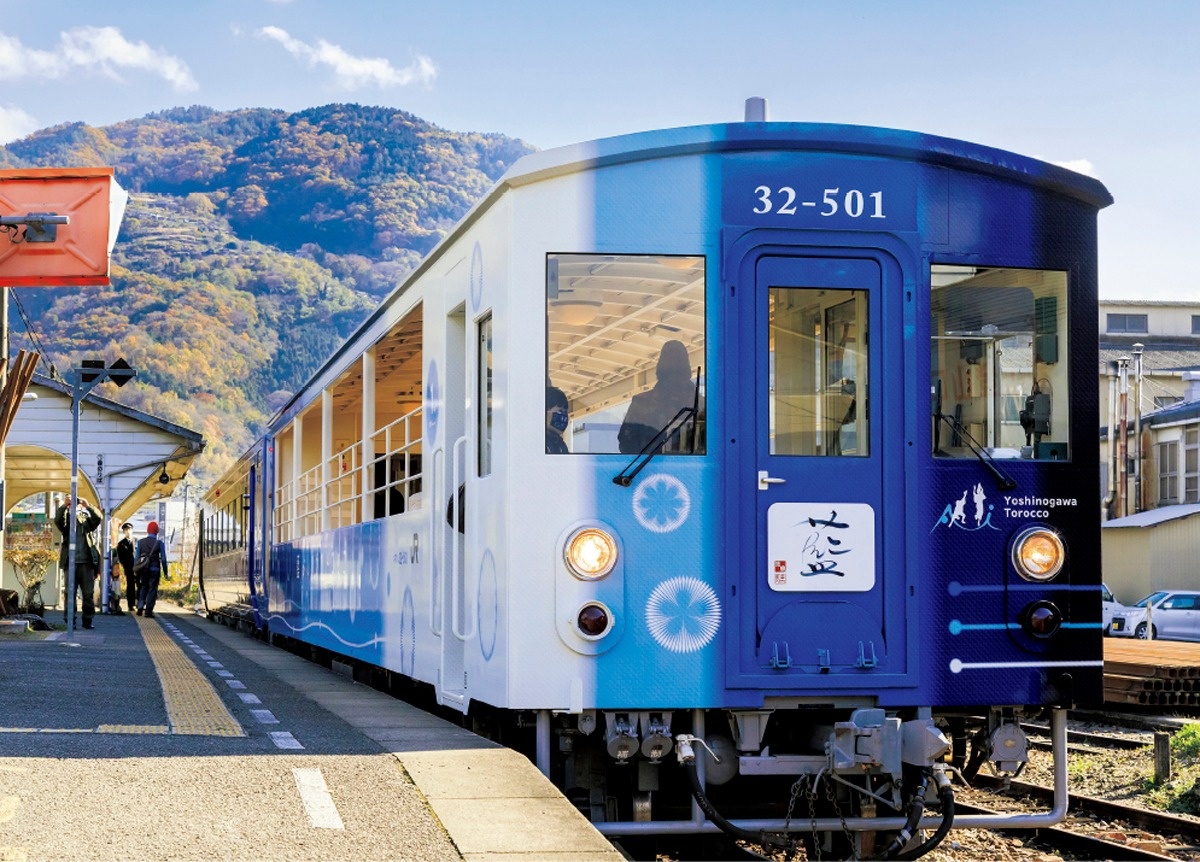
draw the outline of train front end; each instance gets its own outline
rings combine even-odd
[[[945,802],[953,768],[1020,772],[1028,756],[1020,719],[1047,709],[1064,740],[1064,708],[1102,699],[1099,544],[1096,219],[1111,198],[1098,182],[1053,166],[981,146],[894,130],[748,122],[603,141],[572,169],[531,171],[510,212],[536,242],[514,241],[509,278],[544,286],[544,305],[511,309],[514,330],[545,328],[545,354],[515,349],[503,372],[511,402],[531,404],[533,446],[510,445],[512,475],[547,476],[508,513],[512,522],[552,526],[544,547],[511,540],[507,568],[553,572],[531,607],[548,607],[569,661],[544,663],[534,679],[511,677],[506,695],[516,707],[554,700],[539,726],[539,758],[607,833],[797,829],[833,849],[844,835],[909,834],[925,822],[915,801]],[[501,624],[506,662],[525,669],[541,647],[537,632]],[[754,786],[775,794],[777,818],[738,821]],[[567,202],[588,219],[550,219]]]

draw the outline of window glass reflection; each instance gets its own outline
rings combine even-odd
[[[1065,461],[1069,456],[1069,402],[1066,341],[1067,279],[1065,272],[965,266],[935,265],[931,266],[931,306],[930,383],[934,454],[939,457],[975,457],[971,448],[985,449],[995,458],[1034,458]]]
[[[645,450],[671,455],[705,453],[705,259],[701,256],[566,254],[552,254],[547,257],[546,325],[547,329],[546,446],[547,454],[612,453],[636,454]]]
[[[867,292],[863,290],[770,287],[768,295],[770,454],[814,456],[868,456],[869,438],[866,409],[869,377],[866,348]]]

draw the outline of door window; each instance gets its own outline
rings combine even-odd
[[[868,408],[869,374],[867,355],[867,294],[866,290],[771,287],[768,300],[770,454],[808,456],[869,456]]]

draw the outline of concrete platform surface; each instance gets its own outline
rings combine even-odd
[[[529,862],[619,862],[623,857],[526,758],[436,716],[274,647],[178,608],[159,605],[155,618],[98,615],[94,629],[67,633],[23,632],[0,637],[0,861],[252,858],[266,860],[388,859]]]

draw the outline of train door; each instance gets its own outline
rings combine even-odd
[[[438,466],[444,471],[438,482],[445,491],[435,520],[444,538],[440,555],[445,577],[441,578],[441,670],[439,684],[439,703],[467,710],[464,655],[467,630],[465,566],[465,533],[468,522],[465,513],[468,449],[466,443],[465,404],[467,389],[466,336],[466,316],[461,308],[446,317],[446,361],[443,405],[445,428],[446,451]]]
[[[246,523],[247,550],[246,569],[250,582],[250,591],[254,616],[254,628],[264,630],[269,616],[268,593],[266,578],[270,569],[271,531],[272,490],[275,474],[275,447],[268,441],[260,444],[257,455],[251,460],[246,490],[250,496],[245,500],[249,518]]]
[[[259,490],[259,471],[257,458],[251,463],[247,479],[247,494],[244,504],[246,515],[243,525],[245,542],[247,583],[248,594],[253,615],[253,623],[255,630],[261,630],[263,626],[264,610],[262,602],[261,556],[257,530],[260,511],[258,494]]]
[[[820,686],[824,690],[850,686],[900,684],[905,667],[903,532],[903,482],[888,477],[903,460],[903,356],[900,318],[903,307],[898,266],[886,256],[854,258],[748,255],[738,279],[752,289],[736,291],[736,363],[727,384],[742,400],[729,412],[738,464],[728,501],[730,522],[740,525],[731,560],[743,598],[739,603],[730,684],[772,687]]]

